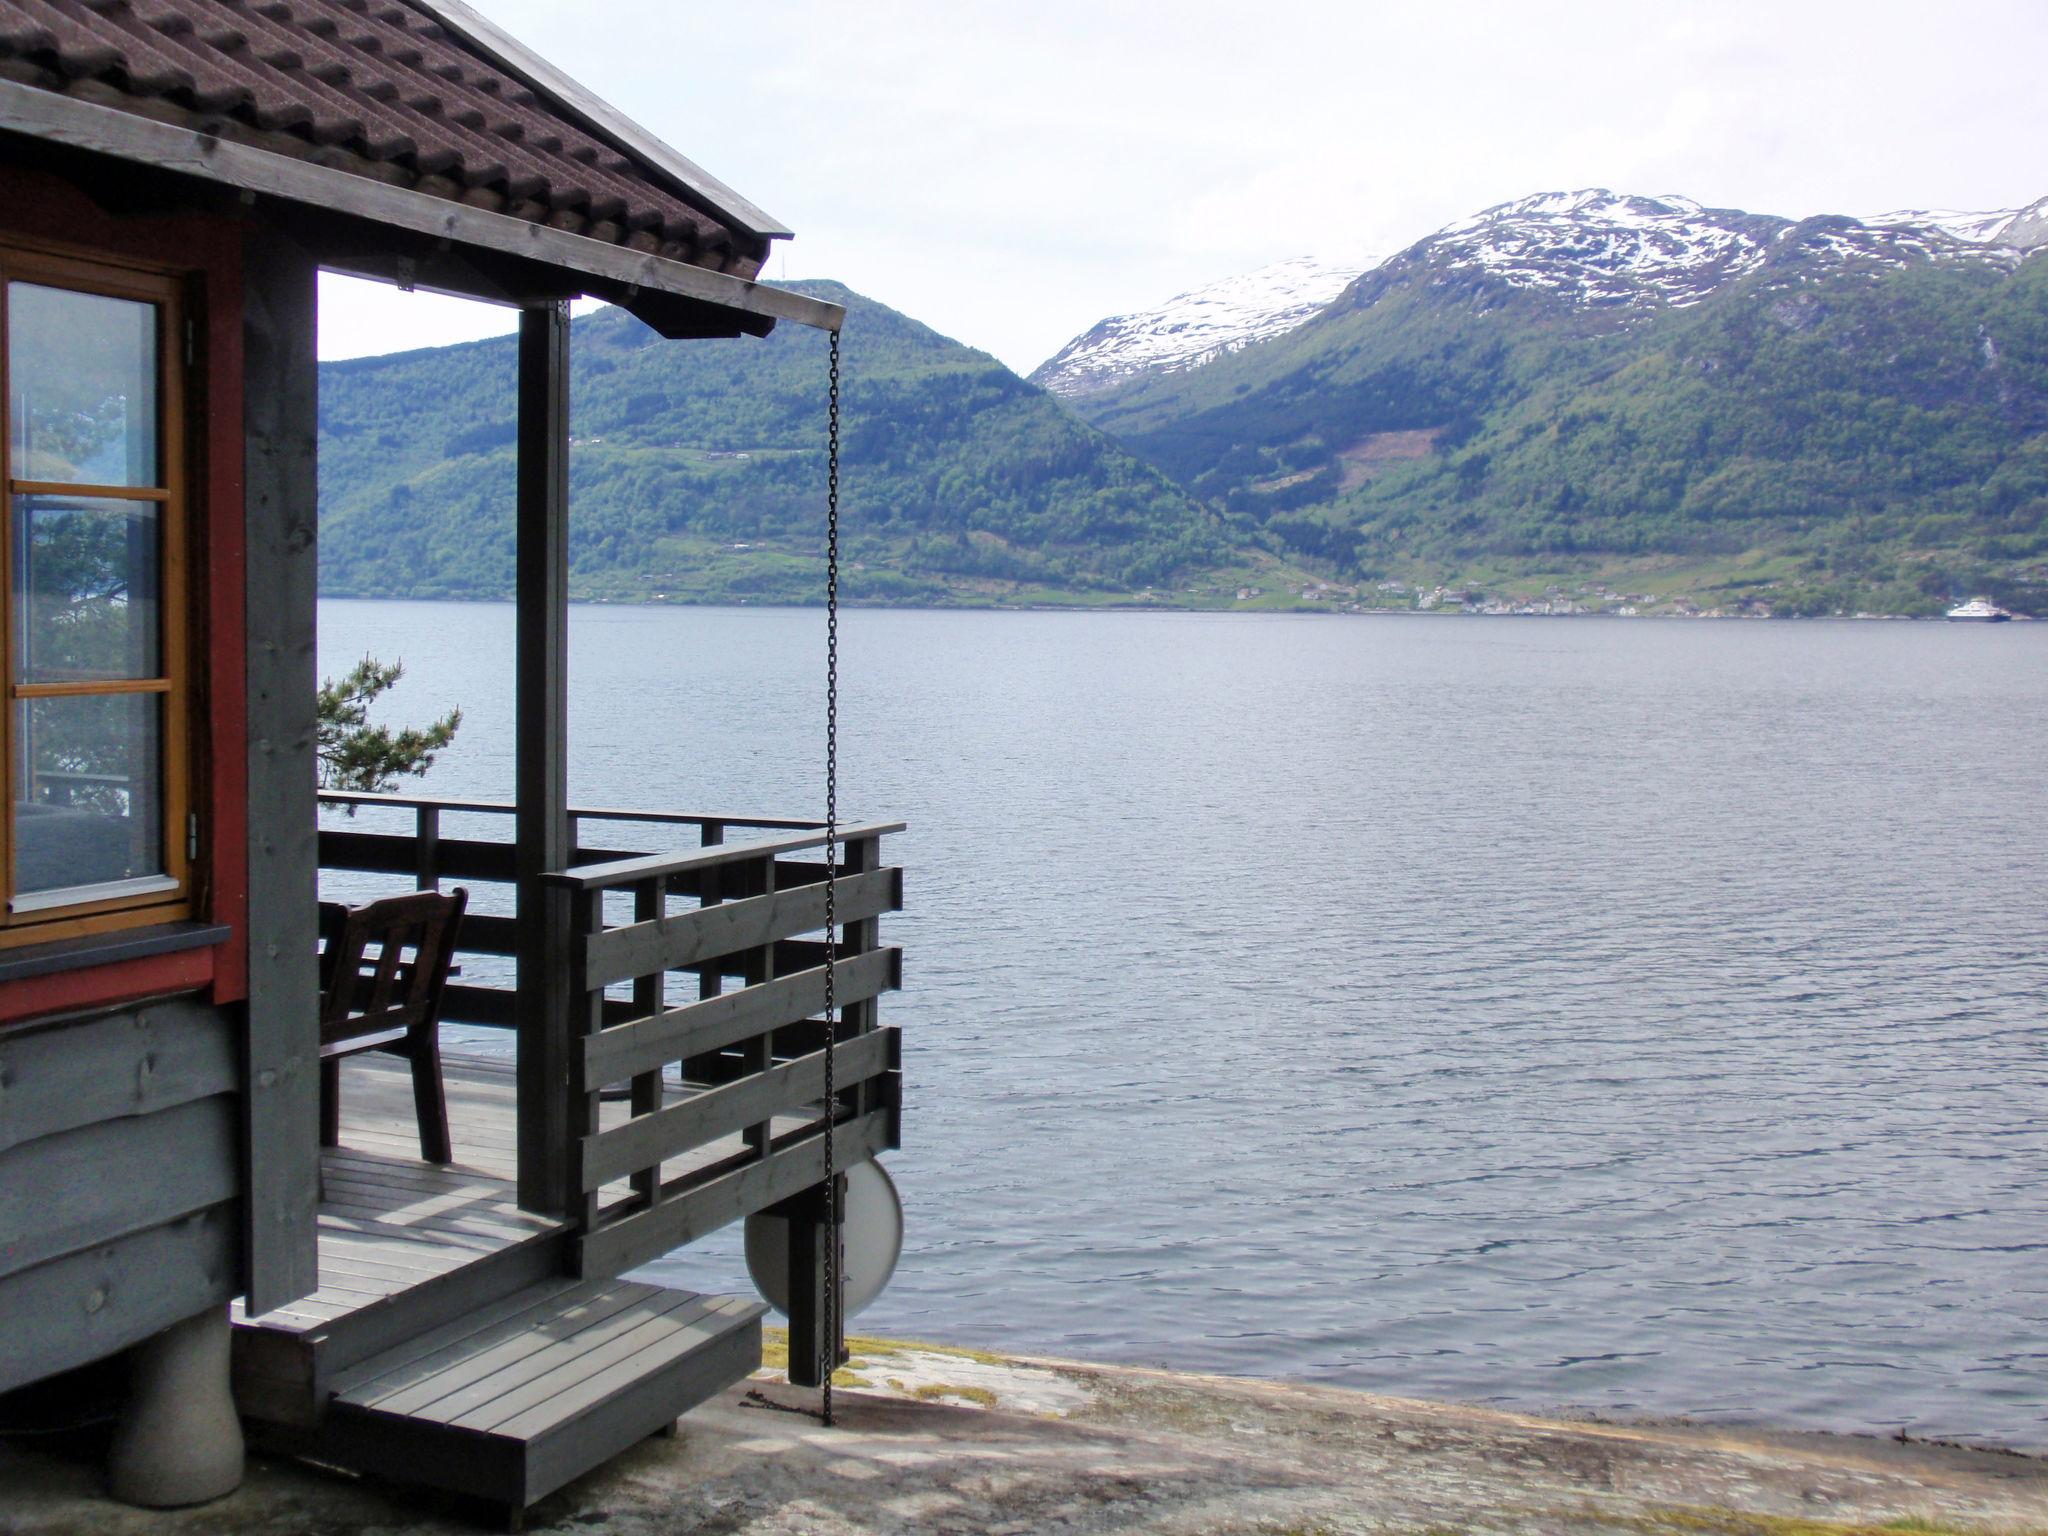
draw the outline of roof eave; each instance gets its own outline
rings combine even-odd
[[[840,330],[844,308],[767,285],[435,196],[22,83],[0,79],[0,130],[159,169],[438,240],[521,259],[628,290],[649,290],[771,321],[781,319],[828,331]]]
[[[577,118],[586,129],[670,178],[721,219],[765,241],[792,238],[793,231],[528,48],[461,0],[409,0],[410,4],[453,31],[499,66]]]

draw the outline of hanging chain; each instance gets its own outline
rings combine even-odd
[[[822,1327],[826,1355],[821,1390],[821,1419],[827,1427],[833,1425],[833,1377],[837,1369],[840,1301],[840,1187],[835,1167],[834,1132],[838,1108],[836,1093],[836,1040],[839,1023],[836,994],[837,929],[836,925],[837,835],[840,367],[840,333],[830,332],[828,411],[826,757],[825,769],[826,811],[824,1016],[826,1025],[824,1060],[825,1127],[823,1136],[826,1188],[825,1306]]]

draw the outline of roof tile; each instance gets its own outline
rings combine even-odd
[[[52,89],[88,80],[151,104],[192,114],[224,137],[242,131],[261,143],[549,225],[749,278],[757,274],[767,243],[692,202],[675,182],[623,152],[570,110],[548,101],[486,54],[405,0],[5,0],[0,5],[0,59],[33,66]]]

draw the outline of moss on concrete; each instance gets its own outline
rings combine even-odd
[[[909,1396],[919,1401],[939,1401],[958,1400],[991,1409],[997,1406],[998,1398],[993,1391],[979,1386],[944,1383],[925,1383],[909,1388]]]
[[[1624,1529],[1641,1532],[1643,1536],[2048,1536],[2048,1527],[1997,1523],[1986,1525],[1966,1525],[1918,1516],[1899,1517],[1876,1523],[1783,1516],[1712,1507],[1671,1507],[1629,1516],[1619,1523]],[[1612,1512],[1603,1512],[1600,1517],[1609,1527],[1618,1524]]]
[[[911,1352],[947,1356],[988,1365],[1007,1365],[1012,1363],[1009,1357],[971,1348],[853,1334],[848,1334],[845,1342],[850,1354],[858,1356],[883,1357]],[[763,1328],[763,1366],[787,1369],[787,1328],[773,1325]]]

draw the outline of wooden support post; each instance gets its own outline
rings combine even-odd
[[[245,459],[248,914],[248,1027],[244,1089],[243,1281],[250,1313],[272,1310],[316,1290],[319,1102],[317,935],[318,839],[315,761],[317,497],[316,267],[310,256],[279,237],[264,235],[247,245],[243,326]]]
[[[828,1342],[824,1334],[826,1311],[826,1256],[829,1243],[842,1240],[842,1233],[828,1223],[827,1187],[823,1182],[790,1199],[768,1208],[767,1214],[786,1219],[790,1233],[788,1380],[794,1387],[820,1387],[826,1378],[828,1359],[834,1369],[850,1358],[845,1347],[843,1308],[831,1308],[835,1336]],[[845,1180],[841,1174],[839,1208],[843,1216]]]
[[[553,304],[524,311],[519,332],[516,571],[516,656],[517,1096],[517,1181],[520,1206],[540,1213],[561,1213],[569,1206],[568,1053],[572,1010],[567,897],[542,885],[544,874],[568,868],[571,846],[567,783],[569,320],[566,304]]]

